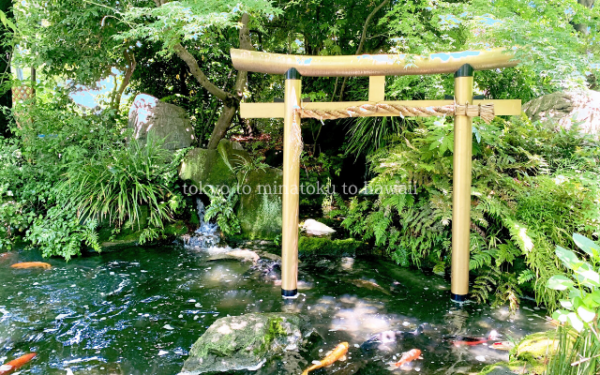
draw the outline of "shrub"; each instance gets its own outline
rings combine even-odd
[[[598,155],[596,144],[592,138],[578,133],[575,128],[557,133],[547,126],[515,118],[510,121],[497,119],[490,125],[479,123],[474,128],[473,153],[471,228],[471,270],[478,273],[473,289],[475,297],[483,301],[493,296],[497,303],[509,302],[515,308],[521,291],[516,281],[534,288],[538,302],[553,307],[557,304],[557,293],[545,287],[547,280],[562,269],[552,250],[556,244],[566,246],[572,244],[568,234],[577,231],[591,236],[600,225]],[[354,235],[373,240],[374,245],[385,249],[398,264],[420,266],[425,259],[434,264],[434,272],[444,272],[450,261],[452,206],[453,125],[442,120],[427,119],[407,123],[407,127],[394,138],[392,145],[379,149],[370,156],[372,170],[378,174],[369,184],[370,191],[382,190],[377,194],[355,198],[342,224]],[[386,193],[385,188],[403,185],[415,194]],[[529,269],[518,270],[516,261],[524,260]]]

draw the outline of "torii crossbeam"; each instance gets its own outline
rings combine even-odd
[[[284,55],[232,49],[231,54],[234,67],[239,70],[272,74],[285,74],[285,94],[284,103],[241,103],[241,118],[284,118],[283,210],[282,257],[282,297],[287,298],[297,298],[299,197],[299,165],[302,146],[300,123],[302,117],[326,119],[373,116],[455,116],[453,192],[451,299],[456,302],[465,302],[469,289],[469,251],[472,153],[472,117],[481,116],[484,121],[491,121],[495,115],[521,115],[521,100],[473,100],[473,74],[475,70],[493,69],[516,66],[518,62],[511,51],[500,49],[431,54],[427,56],[389,55],[318,56]],[[455,73],[455,96],[453,100],[385,101],[385,75],[420,75]],[[367,102],[301,102],[301,76],[330,77],[369,76],[369,94]]]

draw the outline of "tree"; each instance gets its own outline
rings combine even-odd
[[[215,149],[228,130],[236,113],[246,85],[248,72],[237,71],[235,82],[230,92],[218,87],[209,79],[191,50],[211,50],[215,39],[231,28],[238,28],[238,47],[244,49],[254,49],[250,36],[250,13],[254,14],[258,17],[275,15],[280,12],[267,1],[247,0],[242,2],[222,1],[217,3],[190,1],[170,2],[163,0],[154,0],[154,6],[134,7],[123,14],[124,18],[133,28],[123,34],[122,38],[146,39],[150,41],[163,43],[163,53],[174,53],[186,63],[191,74],[201,86],[222,103],[221,112],[208,143],[208,149]],[[185,41],[195,41],[191,47],[184,47]]]
[[[8,24],[12,22],[12,0],[0,0],[0,10],[6,18],[3,22],[5,28],[0,31],[0,82],[4,84],[9,81],[11,72],[10,65],[12,53],[12,31]],[[10,88],[5,85],[3,85],[4,87],[0,89],[0,107],[12,108],[12,94]],[[0,135],[7,137],[10,133],[9,124],[9,119],[4,113],[0,112]]]

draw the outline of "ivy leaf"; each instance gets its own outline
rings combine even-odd
[[[567,277],[563,275],[553,275],[548,281],[547,286],[552,289],[557,290],[565,290],[574,285],[573,281]]]

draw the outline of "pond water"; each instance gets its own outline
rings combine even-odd
[[[449,283],[440,276],[404,269],[379,259],[343,258],[305,261],[300,265],[301,295],[296,301],[282,301],[277,281],[248,272],[252,265],[235,260],[212,260],[206,251],[187,250],[180,246],[146,248],[138,247],[118,252],[78,258],[67,263],[58,259],[44,260],[54,267],[50,270],[17,270],[10,268],[11,263],[43,260],[35,251],[19,251],[0,259],[0,364],[32,350],[39,355],[20,374],[178,374],[191,346],[214,321],[221,317],[252,312],[299,312],[307,316],[324,339],[309,353],[305,353],[306,365],[322,356],[342,341],[350,342],[348,359],[312,374],[382,374],[401,373],[442,374],[473,373],[491,363],[508,359],[507,352],[494,350],[484,345],[455,347],[443,337],[447,335],[484,336],[493,329],[503,335],[502,340],[517,339],[529,333],[548,329],[544,312],[525,302],[518,313],[511,315],[507,309],[469,304],[459,308],[449,301]],[[412,330],[426,322],[423,335],[400,342],[389,351],[377,351],[367,355],[357,347],[375,334],[387,330]],[[389,364],[403,352],[418,347],[424,357],[405,370],[392,370]],[[274,364],[260,374],[285,373],[284,367]]]

